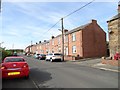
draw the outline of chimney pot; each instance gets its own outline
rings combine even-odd
[[[38,42],[41,43],[41,41]]]
[[[67,30],[66,28],[64,31],[65,33],[69,31]]]
[[[97,20],[92,19],[92,21],[91,19],[92,23],[97,23]]]
[[[54,37],[55,36],[52,36],[52,40]]]

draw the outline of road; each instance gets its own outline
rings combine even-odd
[[[65,62],[51,62],[42,60],[38,60],[33,58],[24,56],[30,67],[30,78],[28,80],[22,79],[5,80],[4,79],[2,84],[3,88],[118,88],[118,73],[109,71],[105,71],[98,69],[87,66],[82,65],[73,63]]]

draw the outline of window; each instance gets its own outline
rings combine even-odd
[[[52,47],[52,53],[54,53],[54,49]]]
[[[66,46],[64,50],[64,54],[67,55],[68,55],[68,47]]]
[[[22,58],[7,58],[6,57],[5,62],[23,62],[26,61]]]
[[[46,53],[48,53],[48,50],[46,50]]]
[[[54,45],[54,40],[52,40],[52,45]]]
[[[76,46],[72,46],[72,53],[76,53]]]
[[[41,45],[40,48],[41,50]]]
[[[68,42],[68,36],[69,35],[65,36],[65,42]]]
[[[62,56],[62,54],[58,53],[54,53],[54,55]]]
[[[58,48],[58,52],[61,52],[61,48]]]
[[[58,37],[58,44],[60,44],[60,37]]]
[[[76,40],[76,36],[74,32],[72,35],[72,41],[75,41]]]
[[[53,55],[51,52],[49,55]]]

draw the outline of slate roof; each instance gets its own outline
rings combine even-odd
[[[112,20],[120,19],[120,13],[114,16],[109,20],[106,22],[114,21]]]
[[[83,29],[87,26],[91,24],[92,23],[87,23],[87,24],[80,26],[74,29],[67,32],[65,33],[67,34],[71,34],[72,33]]]

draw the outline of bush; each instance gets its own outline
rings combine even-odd
[[[12,51],[8,50],[0,49],[0,63],[1,63],[3,59],[4,61],[4,58],[8,56],[12,56]]]

